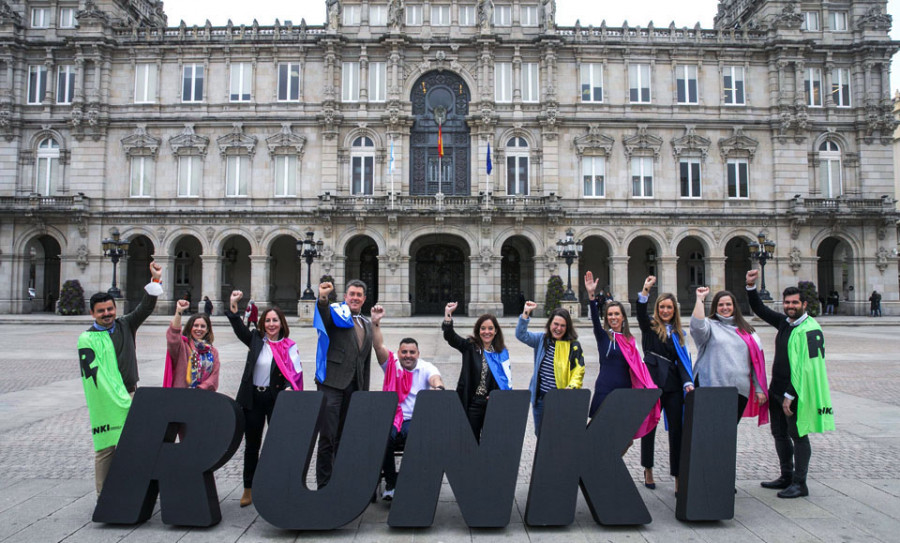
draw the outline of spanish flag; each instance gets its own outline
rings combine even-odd
[[[444,156],[444,152],[442,136],[442,128],[440,124],[439,126],[438,143],[437,142],[438,149],[438,153],[441,158]]]

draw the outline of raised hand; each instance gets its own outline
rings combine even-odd
[[[594,279],[592,272],[588,271],[584,276],[584,280],[585,286],[589,296],[593,297],[595,291],[599,283],[599,278]]]
[[[649,292],[655,284],[656,284],[657,280],[656,276],[650,275],[645,280],[643,287],[643,291],[645,292]]]
[[[156,262],[151,262],[149,266],[150,268],[151,277],[155,282],[159,282],[161,280],[162,272],[162,266]]]
[[[525,318],[530,318],[532,312],[536,309],[537,305],[534,301],[525,301],[524,307],[523,314]]]
[[[233,290],[230,296],[230,300],[231,304],[235,304],[242,299],[243,295],[242,291],[238,290]]]
[[[708,287],[698,287],[696,290],[696,296],[697,300],[701,301],[705,300],[706,296],[709,294],[710,290]]]
[[[176,303],[176,315],[180,315],[189,308],[190,304],[187,300],[180,299]]]
[[[379,305],[376,305],[371,308],[371,312],[370,314],[371,320],[374,325],[378,325],[385,314],[385,311],[383,307]]]
[[[746,277],[746,285],[751,287],[755,285],[757,279],[759,274],[759,270],[752,269],[747,272]]]
[[[452,314],[458,306],[458,302],[450,302],[446,304],[445,309],[445,318],[446,320],[450,320],[452,316]]]
[[[334,285],[330,282],[324,282],[319,284],[319,297],[322,299],[327,299],[332,291],[334,290]]]

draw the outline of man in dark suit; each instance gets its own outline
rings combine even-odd
[[[324,487],[330,479],[336,454],[352,393],[359,390],[368,391],[372,345],[372,323],[359,313],[366,299],[366,284],[359,280],[351,280],[347,285],[344,301],[351,314],[354,326],[350,328],[339,327],[334,322],[328,300],[329,294],[335,289],[332,283],[326,282],[319,284],[318,310],[330,340],[327,355],[327,369],[324,382],[316,381],[317,388],[325,394],[325,403],[318,420],[319,434],[316,474],[318,488]]]

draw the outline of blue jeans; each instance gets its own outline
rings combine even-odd
[[[410,420],[404,420],[399,431],[393,426],[392,426],[390,435],[384,457],[382,469],[384,476],[386,489],[390,490],[395,488],[397,479],[397,471],[394,457],[395,451],[400,450],[405,446],[406,439],[408,435]]]

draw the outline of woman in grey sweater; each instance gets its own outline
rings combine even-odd
[[[765,382],[765,375],[757,375],[754,370],[749,346],[746,337],[752,337],[761,354],[760,339],[750,324],[744,319],[732,293],[725,291],[717,292],[712,301],[708,318],[704,312],[704,301],[709,292],[708,287],[699,287],[696,292],[696,302],[690,323],[690,332],[698,349],[698,358],[694,370],[698,386],[736,387],[739,395],[738,402],[737,423],[744,414],[751,393],[755,394],[756,403],[765,405],[766,399],[765,388],[759,384]]]

